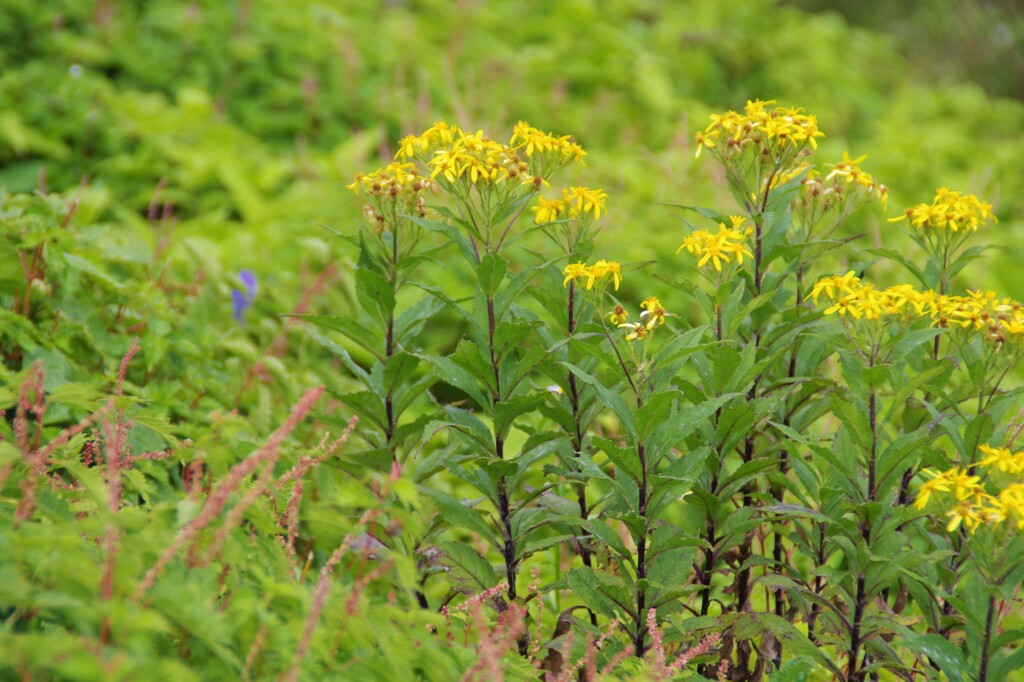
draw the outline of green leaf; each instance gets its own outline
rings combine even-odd
[[[923,634],[903,629],[902,643],[911,651],[925,656],[941,670],[951,682],[968,682],[974,677],[968,668],[968,664],[960,649],[950,642],[947,638],[937,634]]]
[[[415,372],[421,362],[421,358],[405,352],[398,352],[388,359],[383,372],[383,383],[386,395],[393,395],[399,387],[406,383]]]
[[[593,611],[609,619],[621,618],[625,611],[603,588],[602,584],[594,570],[588,567],[580,567],[569,572],[566,576],[566,580],[569,586],[584,604]]]
[[[870,248],[865,250],[869,254],[880,256],[886,259],[897,262],[908,270],[923,287],[929,287],[930,285],[927,278],[922,270],[912,261],[908,259],[896,250],[883,248]]]
[[[807,657],[832,671],[838,678],[842,678],[843,672],[839,667],[823,650],[813,643],[789,621],[774,614],[759,613],[755,614],[741,614],[740,618],[748,616],[766,630],[771,632],[783,650],[793,655]]]
[[[449,569],[446,578],[454,587],[464,594],[478,594],[494,586],[497,582],[497,578],[494,568],[467,543],[444,542],[434,545],[440,552],[437,562]]]
[[[663,391],[653,395],[637,411],[635,420],[637,435],[641,441],[647,440],[653,431],[661,425],[669,416],[678,400],[683,397],[680,391]]]
[[[406,341],[408,337],[412,337],[418,335],[426,322],[435,317],[445,306],[443,301],[434,296],[429,296],[422,298],[403,312],[395,319],[393,328],[394,342],[399,343]]]
[[[445,521],[455,526],[472,531],[497,548],[498,544],[494,531],[482,514],[471,507],[469,503],[463,502],[443,492],[420,485],[419,490],[433,501],[439,513]]]
[[[374,383],[370,377],[369,373],[353,360],[347,350],[334,341],[314,330],[307,328],[307,333],[322,346],[332,352],[350,372],[362,381],[362,383],[372,390]]]
[[[341,333],[378,358],[383,346],[379,333],[372,329],[366,324],[344,316],[308,315],[289,315],[288,317],[296,318],[320,328]]]
[[[534,392],[498,402],[494,407],[494,427],[497,434],[504,439],[508,436],[509,431],[518,417],[533,411],[547,399],[547,394],[543,392]]]
[[[589,519],[584,525],[588,530],[606,546],[617,553],[621,557],[631,565],[635,566],[633,554],[625,545],[615,530],[600,519]]]
[[[610,407],[631,437],[635,439],[636,435],[633,413],[631,409],[619,394],[607,388],[596,378],[577,366],[567,362],[560,363],[580,379],[594,388],[603,403]]]
[[[376,312],[381,321],[386,323],[392,316],[395,306],[394,289],[392,283],[383,275],[370,269],[358,268],[356,272],[356,293],[361,307],[368,312]]]
[[[694,212],[717,223],[724,223],[729,224],[729,220],[727,216],[713,209],[704,207],[665,202],[660,202],[659,205],[662,205]]]
[[[493,437],[487,426],[473,414],[467,410],[452,406],[447,406],[443,409],[448,421],[440,420],[432,421],[425,428],[424,440],[427,440],[440,431],[447,428],[453,428],[467,435],[476,445],[475,450],[482,456],[489,456],[493,451]]]
[[[505,277],[507,269],[507,263],[502,256],[494,252],[489,252],[482,257],[477,270],[478,285],[488,296],[493,297],[498,290]]]
[[[115,278],[104,269],[98,265],[74,254],[64,253],[63,257],[67,265],[73,268],[91,276],[103,284],[109,289],[116,291],[122,291],[126,287],[123,283]]]
[[[464,258],[475,267],[477,263],[477,253],[470,241],[465,237],[459,229],[448,223],[423,218],[416,216],[410,215],[406,217],[414,223],[431,231],[442,234],[449,240],[457,245]],[[437,207],[438,212],[451,214],[445,208]],[[469,231],[473,231],[471,226],[463,222],[463,224]],[[453,219],[459,220],[453,216]]]
[[[1019,645],[1011,652],[1000,650],[994,651],[991,655],[989,669],[989,679],[994,680],[1006,680],[1019,679],[1019,676],[1011,676],[1010,673],[1021,670],[1024,666],[1024,646]]]
[[[461,390],[471,397],[481,408],[490,408],[490,403],[480,391],[477,378],[466,369],[449,358],[441,356],[420,355],[420,357],[433,365],[437,378],[443,382]]]
[[[361,418],[370,422],[382,430],[387,429],[384,406],[379,396],[369,391],[363,391],[344,393],[328,390],[332,396],[347,406]]]

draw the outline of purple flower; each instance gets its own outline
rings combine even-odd
[[[240,281],[245,288],[245,292],[235,289],[232,290],[233,315],[237,323],[244,324],[244,315],[246,310],[250,307],[258,288],[256,275],[250,270],[244,269],[239,272],[238,276]]]
[[[251,303],[249,299],[239,290],[232,290],[233,315],[237,323],[244,324],[244,313]]]
[[[239,279],[245,287],[247,292],[247,298],[251,303],[257,292],[257,279],[255,273],[248,269],[239,270]]]

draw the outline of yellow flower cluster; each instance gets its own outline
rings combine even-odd
[[[969,291],[966,296],[934,296],[934,301],[929,302],[928,309],[933,319],[933,326],[955,328],[982,333],[987,340],[999,346],[1009,342],[1024,347],[1024,304],[1009,298],[999,298],[994,291]]]
[[[648,297],[639,305],[642,310],[639,321],[635,323],[626,323],[625,321],[628,317],[628,313],[620,306],[616,306],[615,310],[609,316],[613,324],[617,324],[619,328],[626,329],[626,341],[645,340],[655,328],[664,324],[666,316],[672,316],[665,311],[657,297]]]
[[[806,299],[811,299],[816,306],[822,297],[829,303],[823,314],[847,316],[857,319],[876,320],[884,316],[898,316],[908,318],[931,317],[931,326],[981,333],[985,340],[1000,347],[1008,343],[1024,348],[1024,304],[1009,298],[1001,298],[993,291],[969,291],[966,296],[941,295],[932,290],[919,290],[907,283],[877,290],[871,283],[865,283],[851,271],[844,274],[824,277],[814,284]]]
[[[731,227],[726,227],[724,223],[720,223],[717,233],[712,233],[706,230],[697,230],[688,235],[677,250],[677,254],[684,249],[698,259],[697,266],[701,268],[710,262],[716,271],[722,272],[722,264],[729,264],[734,257],[738,263],[742,265],[744,257],[754,258],[747,244],[747,239],[753,231],[750,227],[743,228],[745,218],[740,216],[730,216]]]
[[[987,445],[983,444],[978,447],[986,457],[978,465],[993,468],[1005,473],[1013,474],[1017,475],[1024,474],[1024,450],[1015,452],[1011,452],[1008,448],[994,448]]]
[[[982,444],[981,451],[989,456],[978,463],[976,471],[987,475],[987,486],[980,475],[973,475],[967,470],[955,467],[941,473],[928,469],[921,472],[930,479],[920,485],[914,505],[918,509],[925,509],[934,494],[946,509],[947,531],[951,532],[963,525],[971,534],[984,524],[997,526],[1009,520],[1018,530],[1024,529],[1024,482],[1017,478],[1011,478],[1008,484],[997,487],[993,470],[1018,476],[1024,472],[1024,452],[1013,454],[1006,448],[993,448]]]
[[[358,173],[351,184],[345,186],[357,194],[364,193],[373,196],[389,195],[393,196],[405,192],[419,192],[432,186],[430,180],[420,176],[413,163],[392,163],[387,166],[376,170],[370,173]]]
[[[430,178],[449,182],[466,181],[474,185],[497,185],[507,181],[539,188],[545,183],[544,175],[558,168],[583,158],[587,153],[567,136],[558,137],[538,130],[523,122],[516,124],[510,143],[506,145],[490,139],[480,130],[470,133],[446,122],[439,122],[419,135],[409,135],[400,141],[396,159],[417,159],[425,163],[430,172]]]
[[[523,150],[527,157],[532,157],[534,153],[548,154],[560,156],[567,161],[581,161],[587,154],[580,145],[573,141],[569,135],[557,137],[550,133],[546,133],[531,126],[527,122],[520,121],[514,126],[510,146],[518,150]]]
[[[369,173],[359,173],[346,188],[352,190],[356,195],[365,194],[369,202],[363,207],[364,216],[373,226],[374,231],[378,233],[393,229],[402,216],[415,214],[423,218],[426,214],[426,206],[422,193],[433,188],[433,182],[428,178],[422,177],[412,163],[395,162]]]
[[[823,277],[816,282],[805,299],[812,299],[814,305],[818,305],[820,297],[824,297],[831,305],[823,313],[827,315],[837,314],[844,317],[849,316],[855,319],[877,320],[884,316],[907,316],[912,312],[923,315],[929,295],[935,292],[921,292],[909,284],[898,285],[884,289],[877,289],[869,283],[864,283],[851,271],[841,275]]]
[[[535,214],[534,220],[536,224],[547,224],[565,217],[576,219],[590,214],[596,221],[605,210],[607,195],[603,190],[577,186],[564,189],[563,199],[550,199],[538,198],[538,205],[530,210]]]
[[[562,274],[564,275],[563,286],[568,286],[570,281],[580,283],[586,280],[585,288],[590,291],[596,283],[603,283],[606,278],[610,278],[616,291],[619,287],[622,279],[622,268],[619,262],[602,259],[589,266],[582,262],[570,263],[563,270]]]
[[[818,130],[816,116],[803,114],[800,108],[771,107],[776,101],[755,100],[747,102],[743,113],[730,110],[723,114],[711,115],[711,122],[704,131],[697,133],[696,137],[698,158],[703,148],[714,149],[725,158],[732,156],[746,148],[766,149],[801,148],[808,145],[816,150],[817,138],[825,135]]]
[[[842,210],[850,206],[859,199],[876,199],[886,206],[889,191],[886,185],[879,182],[859,166],[868,157],[862,156],[852,160],[845,151],[842,160],[835,164],[825,164],[832,169],[825,177],[815,170],[810,170],[802,185],[801,197],[805,202],[821,204],[824,212],[836,206]]]
[[[938,189],[931,204],[924,203],[908,208],[903,215],[889,220],[895,223],[909,218],[912,227],[923,231],[936,230],[957,233],[963,231],[974,231],[991,221],[997,221],[993,214],[991,205],[978,199],[975,195],[965,195],[944,187]]]

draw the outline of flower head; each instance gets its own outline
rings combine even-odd
[[[585,277],[590,277],[590,269],[582,262],[577,262],[566,265],[562,273],[565,277],[563,281],[563,286],[568,286],[570,281],[575,282]]]
[[[724,264],[729,264],[734,259],[739,264],[743,263],[745,257],[754,258],[747,244],[747,238],[751,232],[750,227],[743,228],[745,219],[740,216],[730,216],[731,228],[720,222],[718,230],[715,234],[703,229],[696,230],[686,237],[676,253],[685,250],[697,258],[697,267],[702,267],[710,263],[716,271],[721,272]]]
[[[564,202],[569,208],[571,217],[576,217],[588,213],[593,215],[594,219],[598,219],[605,210],[607,195],[603,190],[579,186],[567,188],[564,192]]]
[[[776,101],[751,100],[747,102],[742,113],[730,110],[722,114],[713,114],[709,125],[696,135],[698,157],[704,148],[715,150],[716,155],[724,157],[734,156],[747,149],[769,150],[770,154],[800,149],[806,146],[817,149],[817,139],[825,136],[817,127],[816,116],[805,114],[800,108],[771,107]]]
[[[629,314],[622,305],[616,305],[612,311],[606,315],[614,326],[620,326],[626,322],[629,316]]]
[[[667,313],[660,305],[652,309],[644,310],[640,315],[641,319],[646,318],[646,327],[648,330],[652,329],[656,326],[660,326],[664,324]]]
[[[626,341],[642,340],[646,338],[648,334],[648,328],[638,321],[637,323],[628,324],[620,324],[619,327],[629,330],[626,336]]]
[[[907,209],[903,215],[890,219],[890,223],[909,220],[912,229],[924,232],[931,231],[945,231],[956,233],[963,231],[975,231],[980,227],[997,220],[992,212],[991,205],[978,199],[976,195],[967,195],[942,187],[937,190],[931,204],[922,203]]]
[[[557,199],[550,199],[538,198],[538,205],[530,210],[536,214],[534,219],[536,224],[544,224],[556,221],[566,211],[566,206],[564,201]]]
[[[243,269],[238,272],[238,277],[243,286],[246,291],[241,291],[237,289],[232,289],[232,296],[233,316],[237,323],[244,324],[244,315],[246,311],[251,305],[257,292],[258,286],[257,277],[253,271],[247,269]]]

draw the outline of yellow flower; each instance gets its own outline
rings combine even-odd
[[[357,173],[352,183],[348,185],[346,185],[346,189],[352,190],[357,196],[359,195],[361,186],[366,176],[362,173]]]
[[[605,261],[606,270],[608,275],[612,277],[615,292],[619,289],[619,286],[622,279],[622,271],[621,264],[616,261]]]
[[[863,311],[856,296],[852,295],[841,298],[832,306],[824,311],[825,316],[836,313],[842,316],[850,315],[856,319],[861,319],[863,316]]]
[[[649,330],[657,326],[663,325],[665,322],[666,312],[662,307],[658,306],[652,309],[644,310],[640,315],[641,318],[647,317],[651,318],[647,321],[646,328]]]
[[[1024,451],[1013,453],[1007,448],[993,448],[987,445],[983,444],[978,447],[986,457],[977,464],[983,467],[991,467],[1005,473],[1016,474],[1020,474],[1024,473]]]
[[[458,152],[448,149],[439,151],[428,163],[434,168],[429,178],[434,179],[441,173],[450,182],[454,182],[465,173],[464,155]]]
[[[740,216],[731,216],[730,221],[734,227],[728,228],[721,222],[717,233],[712,234],[705,230],[696,230],[686,237],[682,245],[677,249],[677,253],[685,249],[692,255],[698,258],[697,267],[702,267],[710,262],[716,271],[721,272],[723,264],[729,264],[734,257],[738,263],[742,264],[744,257],[754,257],[746,243],[746,239],[751,232],[751,228],[740,229],[746,219]]]
[[[626,324],[620,324],[618,328],[626,328],[631,331],[626,336],[627,341],[641,340],[645,339],[648,334],[648,330],[642,323],[636,322],[638,323]]]
[[[914,506],[918,509],[924,509],[927,505],[929,499],[934,492],[948,492],[951,488],[951,483],[943,475],[927,469],[922,471],[922,474],[933,477],[932,479],[922,484],[918,491]]]
[[[394,158],[403,158],[407,159],[415,156],[418,149],[422,149],[426,146],[420,137],[413,135],[408,135],[400,140],[399,145],[399,149]]]
[[[595,282],[603,279],[609,273],[607,261],[601,259],[589,267],[587,275],[588,276],[587,289],[590,290],[594,286]]]
[[[938,189],[931,204],[920,204],[906,209],[903,215],[893,218],[888,222],[897,222],[908,219],[913,227],[923,231],[936,230],[957,233],[963,230],[975,231],[990,221],[998,222],[993,214],[991,205],[978,199],[975,195],[966,195],[943,187]]]
[[[713,149],[716,157],[725,160],[748,148],[757,153],[763,152],[776,158],[785,155],[789,161],[794,160],[798,152],[806,146],[817,149],[817,139],[825,135],[818,129],[816,116],[804,114],[802,109],[794,108],[772,107],[774,101],[753,100],[747,102],[743,114],[730,110],[722,114],[713,114],[709,125],[696,136],[698,158],[704,148]],[[722,136],[726,137],[721,148],[716,148],[716,144]]]
[[[818,305],[818,300],[823,292],[829,300],[835,300],[837,293],[840,295],[852,294],[859,286],[861,280],[855,275],[854,271],[850,271],[845,274],[821,278],[813,285],[811,293],[804,299],[812,298],[814,305]]]
[[[565,204],[562,200],[538,198],[538,205],[531,209],[535,214],[535,224],[544,224],[552,222],[558,219],[561,214],[565,211]]]
[[[523,121],[519,121],[514,127],[509,147],[515,150],[522,150],[526,157],[532,159],[536,155],[543,162],[552,163],[556,166],[561,166],[574,161],[581,161],[587,154],[580,145],[572,141],[570,136],[556,136],[550,133],[546,133],[534,127]]]
[[[612,311],[606,315],[608,316],[612,325],[619,326],[627,321],[629,314],[622,305],[616,305]]]
[[[950,519],[946,527],[947,532],[953,532],[962,524],[972,533],[978,528],[985,519],[982,506],[976,504],[970,499],[958,500],[956,505],[945,513]]]
[[[584,277],[590,277],[590,269],[582,262],[570,263],[564,268],[562,274],[566,276],[563,281],[563,286],[567,286],[570,281],[574,282]]]
[[[1005,518],[1013,518],[1017,530],[1024,530],[1024,483],[1015,483],[1008,486],[1001,491],[999,495],[998,501]]]
[[[607,195],[603,190],[597,189],[592,189],[580,186],[567,188],[564,192],[564,200],[567,206],[571,206],[575,215],[586,213],[592,213],[595,219],[600,218],[601,214],[605,209]]]
[[[843,160],[835,164],[825,164],[832,167],[833,171],[826,176],[825,181],[830,180],[837,175],[846,177],[851,181],[856,180],[863,172],[860,167],[860,164],[867,159],[867,155],[863,155],[855,159],[851,159],[847,151],[843,151]]]
[[[704,147],[713,148],[715,147],[715,143],[714,138],[717,136],[714,132],[706,134],[703,132],[698,132],[695,137],[695,141],[697,142],[696,158],[699,158]]]
[[[640,303],[640,309],[647,311],[652,311],[662,306],[658,298],[652,296],[645,299]]]

